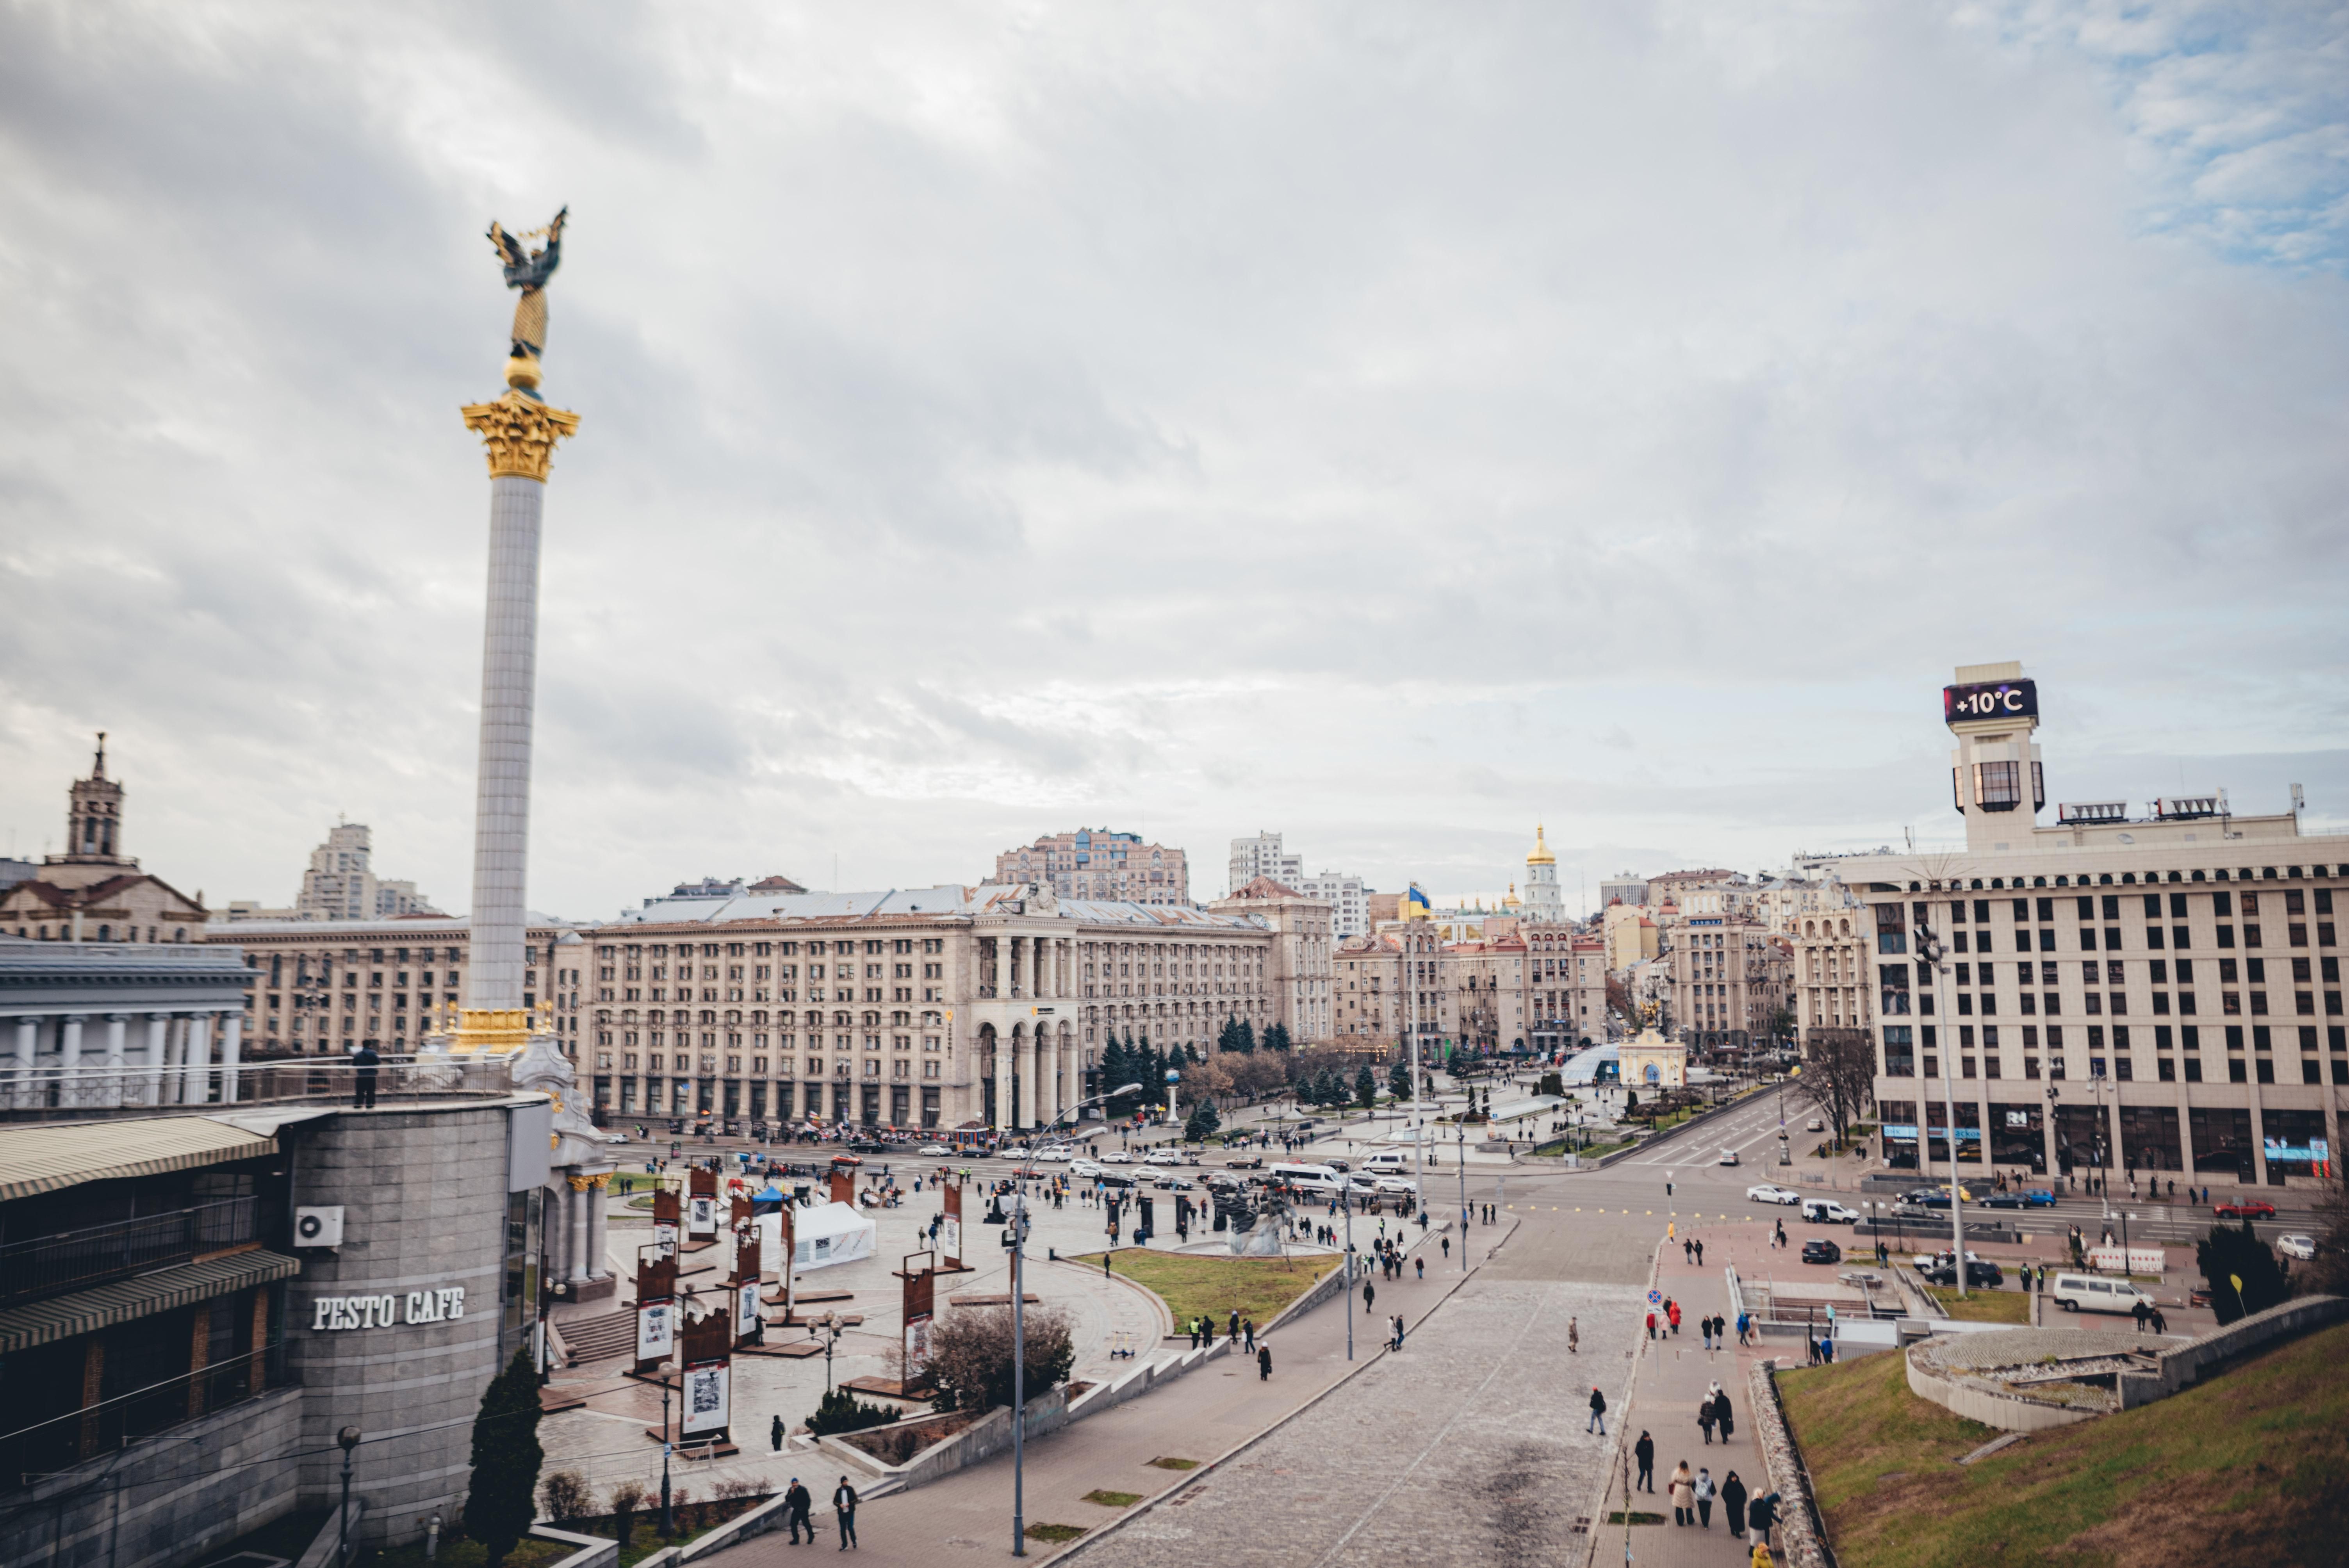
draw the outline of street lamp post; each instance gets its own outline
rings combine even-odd
[[[1468,1270],[1468,1230],[1470,1220],[1465,1192],[1464,1171],[1464,1120],[1456,1126],[1456,1159],[1464,1230],[1461,1241],[1461,1253],[1464,1274]]]
[[[1961,1300],[1969,1296],[1966,1251],[1963,1243],[1962,1195],[1958,1168],[1958,1130],[1954,1113],[1954,1090],[1951,1068],[1954,1049],[1949,1042],[1940,1047],[1947,1134],[1951,1175],[1950,1196],[1952,1219],[1953,1271]],[[1944,950],[1923,918],[1914,925],[1919,956],[1925,960],[1935,981],[1933,995],[1939,997],[1938,978],[1947,972]],[[1920,1128],[1921,1165],[1923,1146],[1929,1142],[1927,1129]]]
[[[1344,1266],[1346,1273],[1345,1298],[1349,1305],[1344,1315],[1347,1325],[1347,1358],[1350,1361],[1355,1358],[1354,1337],[1350,1310],[1351,1288],[1354,1282],[1354,1268],[1355,1250],[1351,1236],[1350,1184],[1340,1192],[1341,1210],[1344,1215],[1345,1248]]]
[[[1024,1557],[1024,1414],[1025,1402],[1023,1248],[1029,1223],[1025,1197],[1015,1193],[1009,1219],[1007,1236],[1012,1254],[1010,1288],[1014,1333],[1014,1378],[1012,1419],[1014,1471],[1013,1555]]]
[[[665,1540],[674,1536],[670,1462],[672,1448],[670,1428],[670,1406],[671,1386],[667,1377],[664,1372],[662,1382],[663,1413],[663,1447],[660,1491],[660,1533]],[[790,1267],[790,1259],[784,1259],[784,1267]]]
[[[345,1568],[348,1562],[348,1524],[353,1452],[361,1440],[361,1430],[354,1426],[347,1426],[339,1431],[336,1440],[342,1450],[341,1484],[341,1501],[338,1512],[337,1568]]]

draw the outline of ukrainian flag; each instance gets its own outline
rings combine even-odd
[[[1413,882],[1402,902],[1402,911],[1405,918],[1411,918],[1411,912],[1414,909],[1423,913],[1432,913],[1432,906],[1426,894]]]

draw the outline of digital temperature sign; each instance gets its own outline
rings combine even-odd
[[[2002,682],[1954,685],[1944,687],[1945,723],[1953,724],[1963,721],[2036,718],[2038,712],[2034,682],[2027,678]]]

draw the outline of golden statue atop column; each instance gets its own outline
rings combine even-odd
[[[463,407],[464,422],[484,438],[492,488],[473,888],[469,921],[470,965],[451,1048],[460,1053],[521,1051],[532,1042],[533,1021],[524,1001],[533,967],[525,948],[527,843],[534,704],[537,601],[543,498],[554,445],[576,431],[579,416],[547,405],[539,392],[548,317],[546,289],[560,263],[566,207],[544,229],[512,234],[492,221],[487,234],[501,259],[506,285],[519,291],[504,370],[507,390],[493,401]]]

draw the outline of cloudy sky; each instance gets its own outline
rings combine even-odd
[[[1937,692],[1954,664],[2019,656],[2041,682],[2051,795],[2127,799],[2225,784],[2246,811],[2308,785],[2312,823],[2348,824],[2349,19],[2329,5],[1425,5],[345,6],[0,4],[0,819],[20,855],[53,848],[91,729],[109,729],[133,853],[189,891],[280,903],[337,813],[374,825],[379,870],[467,904],[487,480],[457,406],[495,394],[511,304],[481,231],[573,213],[552,304],[547,394],[584,416],[548,493],[532,903],[590,917],[704,872],[858,887],[978,879],[998,850],[1060,827],[1112,825],[1187,846],[1212,896],[1231,836],[1276,828],[1317,868],[1497,893],[1545,820],[1571,899],[1582,879],[1952,834]]]

